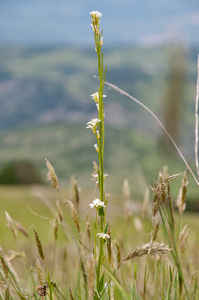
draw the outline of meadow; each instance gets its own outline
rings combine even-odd
[[[104,64],[103,49],[103,37],[100,28],[100,12],[91,12],[91,18],[97,59],[98,87],[91,96],[96,112],[84,128],[80,123],[70,127],[59,123],[51,127],[39,126],[33,129],[31,136],[29,128],[15,130],[12,135],[1,132],[3,147],[2,153],[4,158],[9,157],[9,149],[15,148],[15,158],[26,157],[28,148],[33,160],[41,165],[42,174],[46,173],[47,182],[51,184],[26,186],[0,186],[1,203],[0,220],[1,247],[0,252],[0,298],[7,299],[117,299],[199,299],[197,276],[199,265],[198,253],[199,237],[197,228],[198,214],[185,211],[190,207],[188,196],[194,198],[192,205],[197,206],[198,180],[193,178],[192,172],[187,162],[185,167],[182,158],[175,156],[169,161],[166,153],[159,154],[156,140],[147,132],[143,131],[135,133],[135,129],[119,128],[112,130],[105,126],[109,114],[105,114],[106,97],[104,90],[107,69]],[[68,144],[68,150],[61,152],[64,147],[58,143]],[[68,166],[64,164],[64,156],[68,156]],[[164,166],[164,159],[169,162],[168,167]],[[32,140],[33,131],[37,139]],[[21,73],[30,70],[22,68]],[[26,146],[21,154],[22,144]],[[144,174],[141,167],[145,163]],[[56,162],[61,175],[57,172]],[[93,163],[93,168],[87,166]],[[88,169],[91,171],[85,176]]]

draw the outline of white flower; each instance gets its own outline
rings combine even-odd
[[[89,96],[97,103],[95,104],[99,103],[99,93],[97,92],[91,95]],[[105,95],[103,95],[103,98],[108,97]]]
[[[97,236],[99,236],[101,238],[105,239],[110,238],[110,235],[103,233],[98,233]]]
[[[102,15],[103,14],[97,11],[92,11],[91,13],[90,11],[91,18],[94,19],[99,19]]]
[[[99,178],[98,174],[94,174],[93,177],[95,180],[96,178],[96,183],[99,183]],[[109,174],[104,174],[103,178],[105,179],[105,177],[109,176],[107,175]]]
[[[100,40],[100,46],[104,45],[103,44],[103,35]]]
[[[93,119],[90,120],[92,121],[90,121],[85,125],[87,125],[86,129],[89,128],[94,132],[92,133],[96,133],[97,127],[100,122],[102,121],[96,118]]]
[[[95,93],[89,96],[97,103],[99,103],[99,95],[97,91],[96,93]]]
[[[93,207],[98,208],[105,207],[105,206],[104,202],[100,201],[100,199],[94,199],[92,203],[88,205],[92,208],[95,208]]]
[[[99,152],[99,149],[97,144],[94,144],[94,146],[97,152]]]

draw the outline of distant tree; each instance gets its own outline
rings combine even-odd
[[[180,117],[182,106],[184,85],[185,81],[185,66],[184,51],[182,47],[178,46],[175,46],[170,49],[169,56],[169,68],[167,78],[167,85],[164,98],[165,103],[163,116],[164,120],[164,126],[168,132],[176,142],[179,140],[180,131],[179,120],[180,122]],[[169,151],[173,149],[173,147],[168,137],[164,134],[161,138],[161,145],[166,151],[169,150]]]
[[[32,162],[26,161],[14,161],[16,162],[11,162],[3,166],[3,167],[0,171],[0,184],[41,184],[43,183],[39,173],[36,167]]]

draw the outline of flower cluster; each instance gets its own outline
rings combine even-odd
[[[98,209],[98,208],[105,207],[105,206],[104,202],[100,201],[100,199],[94,199],[92,203],[88,205],[92,208],[94,208],[94,207]]]
[[[110,238],[110,235],[109,235],[105,233],[98,233],[97,236],[99,236],[101,238],[105,239]]]
[[[91,26],[92,26],[94,32],[97,34],[99,33],[100,23],[100,18],[102,15],[103,14],[97,11],[92,11],[91,13],[90,11],[91,18],[91,22],[92,22]]]

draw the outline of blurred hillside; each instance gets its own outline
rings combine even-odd
[[[5,47],[0,47],[0,101],[1,105],[0,118],[0,128],[5,129],[9,127],[40,124],[47,124],[57,122],[81,121],[86,122],[96,113],[95,105],[89,96],[98,89],[98,81],[93,78],[93,74],[97,74],[96,55],[95,50],[74,48],[46,47],[27,48],[19,47]],[[168,88],[167,81],[172,63],[170,55],[170,48],[150,48],[132,47],[120,48],[104,48],[104,64],[108,66],[108,70],[106,80],[116,85],[129,93],[151,108],[155,113],[162,114],[163,107]],[[138,105],[116,93],[107,89],[106,86],[105,91],[107,95],[106,104],[107,123],[118,126],[131,125],[144,128],[149,130],[154,129],[154,122],[149,122],[150,116],[146,115],[140,123],[139,113],[140,109]],[[195,95],[197,48],[184,51],[185,79],[183,86],[182,104],[186,109],[186,117],[192,115],[194,104]]]
[[[97,91],[98,83],[92,74],[97,74],[96,61],[96,55],[95,50],[64,47],[15,47],[1,46],[0,51],[0,137],[1,141],[0,154],[0,168],[9,161],[30,160],[39,168],[44,177],[46,173],[45,156],[51,161],[56,170],[59,177],[65,181],[73,174],[84,184],[91,179],[92,167],[92,161],[98,159],[93,146],[95,140],[91,131],[85,128],[88,121],[92,118],[97,116],[94,102],[90,99],[90,95]],[[162,132],[153,118],[145,111],[131,100],[105,87],[105,93],[107,97],[105,106],[106,124],[105,169],[110,175],[106,182],[114,190],[121,189],[124,177],[129,177],[134,189],[134,194],[138,197],[142,197],[141,187],[139,181],[140,176],[136,170],[142,169],[147,184],[153,184],[153,178],[157,178],[159,170],[165,165],[169,165],[169,173],[178,173],[185,170],[184,165],[178,157],[175,152],[165,152],[162,146]],[[108,65],[107,80],[121,88],[138,99],[152,110],[165,123],[165,108],[172,80],[170,80],[172,63],[171,49],[166,47],[152,48],[132,47],[118,48],[104,48],[104,64]],[[180,104],[178,135],[178,143],[184,155],[193,163],[194,151],[194,119],[196,72],[197,48],[192,48],[183,52],[184,73]],[[194,197],[196,185],[191,180],[193,187],[192,196]]]

